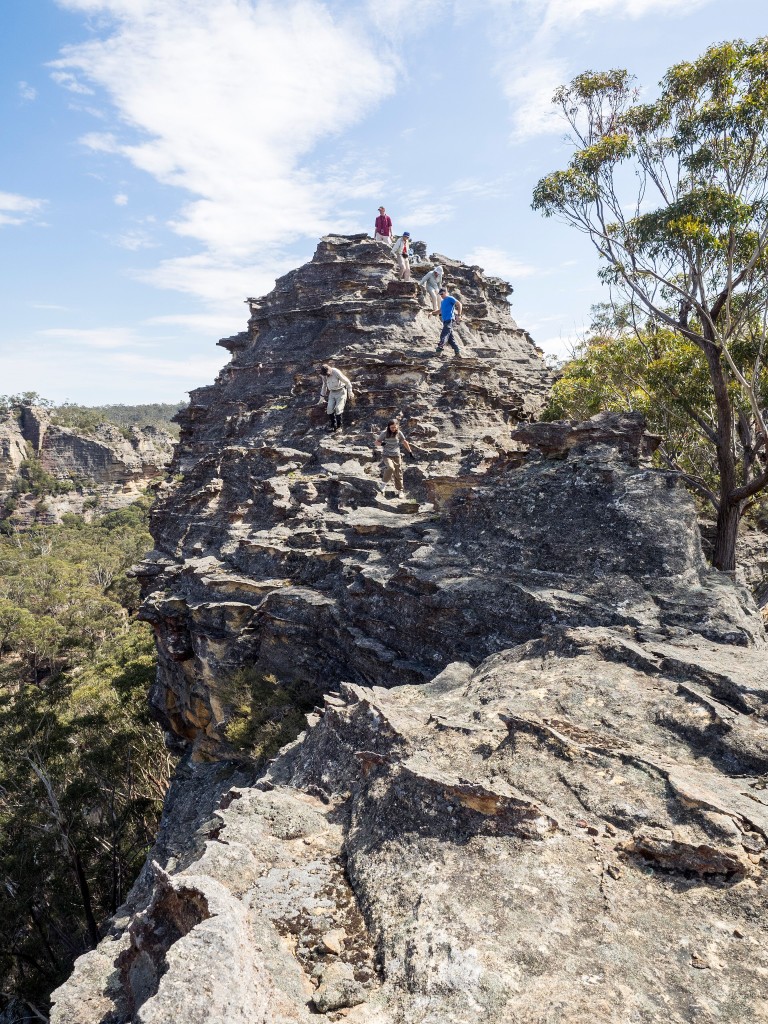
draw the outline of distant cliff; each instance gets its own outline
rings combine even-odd
[[[0,507],[7,506],[9,497],[14,496],[14,517],[20,524],[41,516],[41,510],[37,506],[42,498],[45,509],[42,515],[45,521],[56,522],[66,512],[83,513],[95,500],[104,508],[117,508],[129,503],[150,482],[164,475],[172,456],[175,440],[167,431],[154,426],[121,428],[110,422],[100,422],[89,432],[56,424],[55,412],[43,407],[26,405],[10,411],[0,423]]]
[[[692,500],[673,475],[650,466],[655,443],[638,415],[603,414],[585,423],[537,423],[551,379],[535,345],[510,316],[507,285],[475,268],[434,254],[466,310],[457,332],[461,357],[434,355],[439,329],[416,285],[395,280],[388,248],[363,236],[323,238],[312,261],[280,279],[271,294],[252,302],[248,330],[220,342],[234,355],[213,386],[193,392],[167,483],[153,512],[154,552],[138,569],[160,656],[151,705],[185,759],[168,801],[158,842],[136,887],[97,950],[80,959],[71,980],[56,993],[52,1024],[223,1024],[343,1019],[356,1024],[550,1024],[759,1020],[768,993],[767,886],[768,675],[764,626],[748,590],[706,565]],[[417,454],[406,466],[404,500],[381,494],[373,438],[396,415]],[[351,378],[357,399],[341,432],[329,433],[318,399],[321,362],[335,364]],[[275,758],[263,741],[249,750],[242,737],[288,741]],[[294,740],[296,711],[306,710],[306,729]]]

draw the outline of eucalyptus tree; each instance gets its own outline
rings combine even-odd
[[[691,422],[714,451],[718,477],[711,496],[718,516],[713,563],[722,570],[733,570],[739,521],[752,499],[768,485],[768,434],[761,394],[766,382],[766,323],[768,308],[768,37],[749,43],[739,40],[710,47],[699,59],[673,66],[661,81],[658,99],[644,103],[626,70],[581,74],[554,95],[570,128],[569,139],[575,150],[567,168],[544,177],[534,189],[533,206],[547,216],[558,216],[589,236],[601,260],[600,275],[647,329],[664,328],[700,351],[706,364],[711,412],[691,415]],[[686,381],[681,378],[670,383],[684,398]]]

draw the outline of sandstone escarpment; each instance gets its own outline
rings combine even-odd
[[[649,466],[654,443],[638,416],[603,415],[583,424],[532,423],[545,398],[549,377],[531,341],[510,319],[504,284],[440,257],[468,312],[458,333],[463,357],[441,361],[432,354],[438,330],[414,287],[394,281],[387,248],[362,237],[323,239],[313,262],[281,279],[269,297],[252,301],[248,330],[224,342],[234,355],[215,385],[192,395],[173,469],[180,475],[154,511],[155,553],[139,568],[161,658],[152,706],[188,757],[173,788],[153,860],[98,950],[81,959],[70,982],[56,995],[53,1024],[331,1020],[376,1024],[741,1021],[762,1018],[768,991],[764,919],[768,838],[768,676],[763,624],[748,591],[706,565],[692,501],[673,476]],[[315,704],[304,733],[266,766],[230,760],[229,730],[237,715],[230,681],[245,670]],[[418,453],[406,472],[406,500],[384,498],[371,436],[396,414]],[[352,378],[357,398],[343,432],[326,433],[316,367],[331,361]]]
[[[148,484],[164,476],[172,455],[174,440],[167,431],[148,425],[142,428],[131,426],[125,431],[109,422],[101,422],[89,433],[55,424],[48,409],[35,406],[23,406],[0,423],[0,505],[13,489],[21,494],[12,521],[22,525],[38,518],[39,490],[26,498],[22,469],[32,461],[41,472],[51,478],[54,485],[63,483],[77,489],[46,496],[46,520],[53,522],[59,521],[64,513],[86,514],[90,504],[97,503],[103,509],[119,508],[133,501]]]
[[[83,478],[96,484],[122,484],[132,482],[146,483],[163,475],[170,460],[173,446],[173,439],[162,430],[149,426],[143,428],[131,427],[125,434],[117,427],[107,422],[99,425],[93,436],[86,436],[73,429],[49,424],[44,433],[37,453],[44,470],[60,479]]]

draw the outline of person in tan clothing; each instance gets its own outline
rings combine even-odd
[[[351,381],[338,369],[328,364],[323,364],[320,370],[322,381],[320,400],[321,404],[327,399],[327,412],[329,429],[334,431],[343,426],[342,416],[347,400],[352,401],[353,394]]]
[[[375,444],[382,447],[382,476],[385,487],[393,478],[398,498],[402,498],[404,494],[402,457],[400,449],[401,444],[410,456],[415,457],[407,440],[400,430],[398,421],[393,419],[389,421],[387,428],[378,435]]]
[[[410,260],[411,253],[410,240],[410,234],[407,230],[391,247],[392,254],[396,257],[399,279],[403,281],[411,281]]]

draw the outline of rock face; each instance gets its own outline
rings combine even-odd
[[[142,488],[165,473],[172,456],[174,441],[170,434],[153,426],[131,427],[125,433],[116,426],[106,422],[100,424],[92,435],[51,423],[51,414],[44,407],[24,406],[18,416],[11,415],[0,424],[0,499],[11,490],[18,477],[23,461],[34,456],[46,473],[58,480],[77,482],[79,491],[47,498],[48,519],[55,523],[66,512],[82,514],[89,500],[96,498],[102,508],[118,508],[135,500]],[[14,518],[21,523],[33,516],[36,499],[29,500],[25,509],[23,500]]]
[[[98,949],[79,960],[72,978],[56,995],[52,1024],[341,1020],[366,1024],[713,1022],[765,1019],[768,971],[765,927],[768,832],[768,674],[763,623],[747,590],[706,566],[691,499],[671,475],[649,468],[654,442],[636,416],[603,415],[583,424],[531,423],[546,396],[548,377],[529,338],[509,319],[503,284],[439,256],[467,308],[460,359],[441,362],[432,355],[437,329],[415,289],[394,281],[386,247],[360,237],[323,239],[313,262],[286,276],[253,309],[248,331],[224,342],[235,356],[214,386],[193,394],[173,468],[184,474],[157,508],[153,527],[157,549],[140,569],[161,658],[152,704],[187,756],[172,789],[152,860]],[[228,731],[233,714],[231,679],[245,669],[316,703],[305,732],[266,767],[234,761]],[[370,432],[398,413],[419,457],[406,467],[406,500],[385,499],[379,490]],[[326,434],[315,367],[326,360],[350,375],[358,398],[342,433]]]
[[[99,424],[94,436],[86,436],[72,429],[51,425],[45,430],[38,453],[43,468],[53,476],[63,479],[80,477],[99,484],[121,484],[137,481],[147,482],[163,475],[171,457],[174,440],[165,432],[150,425],[141,429],[134,426],[129,428],[127,437],[119,428],[109,423]]]
[[[18,474],[22,462],[28,457],[25,439],[19,424],[14,418],[0,422],[0,491],[7,491],[12,485]]]

